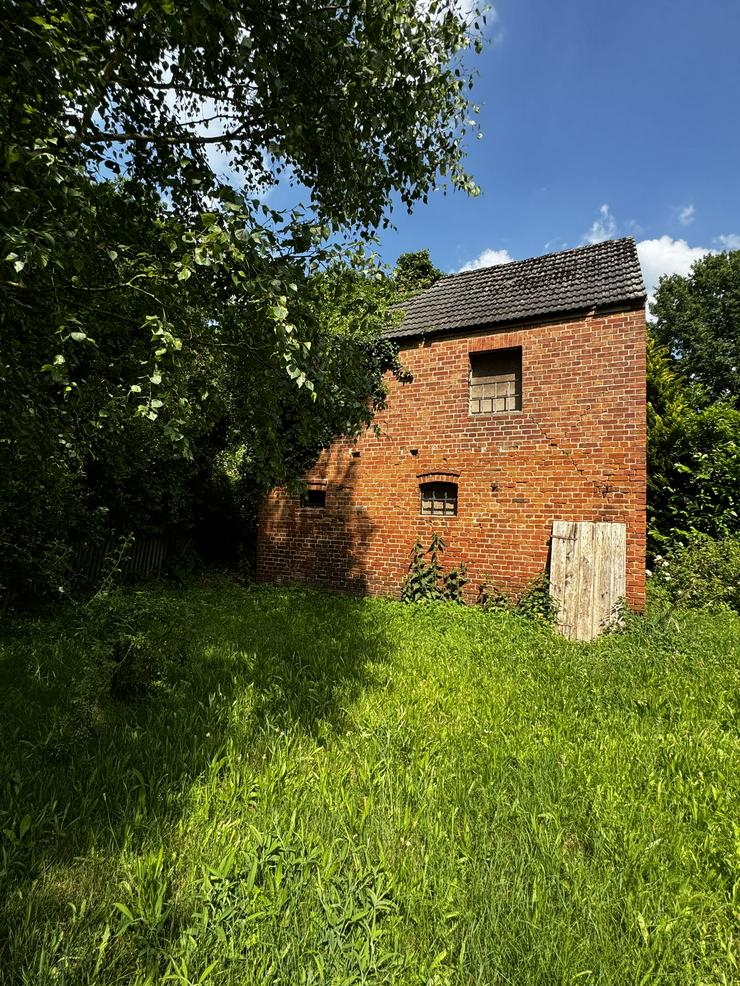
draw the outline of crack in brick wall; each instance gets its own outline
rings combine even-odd
[[[357,441],[339,441],[321,455],[309,478],[326,481],[327,509],[303,511],[297,498],[275,489],[261,508],[258,542],[258,577],[279,583],[302,582],[338,589],[398,596],[415,540],[427,541],[435,529],[448,543],[446,558],[450,565],[465,561],[470,573],[469,599],[474,599],[478,584],[489,578],[514,591],[547,566],[552,520],[624,522],[627,528],[627,583],[629,604],[639,609],[644,601],[645,507],[645,309],[638,309],[509,329],[408,340],[400,356],[415,378],[405,385],[389,378],[389,406]],[[470,415],[468,400],[469,353],[522,347],[522,411]],[[419,515],[419,474],[458,474],[458,515],[435,519]]]

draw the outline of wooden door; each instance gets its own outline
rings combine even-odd
[[[618,603],[626,597],[626,526],[621,523],[602,523],[553,521],[550,575],[550,590],[558,610],[558,626],[563,635],[574,640],[591,640],[612,623],[618,611]]]

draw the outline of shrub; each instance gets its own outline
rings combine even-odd
[[[656,556],[653,583],[674,602],[697,607],[725,604],[740,613],[740,537],[716,539],[703,535],[695,535],[686,543],[679,543],[664,556]]]

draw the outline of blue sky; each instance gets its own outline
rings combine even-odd
[[[711,249],[740,248],[740,8],[739,0],[620,0],[619,4],[600,0],[496,0],[487,49],[476,61],[479,73],[474,99],[481,107],[482,141],[470,141],[468,163],[483,192],[477,199],[436,193],[427,207],[419,206],[411,217],[395,212],[396,230],[382,234],[381,256],[391,264],[401,252],[428,247],[436,264],[446,271],[537,255],[610,236],[633,235],[638,243],[648,288],[662,272],[687,272],[692,261]]]
[[[648,292],[663,273],[688,273],[692,262],[711,251],[740,248],[740,0],[560,0],[496,0],[489,14],[488,43],[482,56],[470,58],[479,73],[471,101],[479,105],[482,140],[469,139],[467,167],[483,191],[477,198],[436,192],[410,216],[400,209],[391,216],[396,228],[381,232],[380,255],[392,267],[400,253],[428,248],[435,263],[447,273],[500,263],[625,235],[635,236]],[[265,196],[276,209],[286,209],[307,198],[305,190],[282,181]],[[214,152],[217,170],[224,168],[228,157]],[[457,0],[462,9],[470,9],[476,0]]]

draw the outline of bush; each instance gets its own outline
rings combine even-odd
[[[676,545],[664,556],[656,555],[653,583],[673,601],[685,605],[700,607],[725,604],[740,613],[740,537],[714,539],[708,536],[696,535],[686,543]]]
[[[532,620],[551,624],[555,622],[557,611],[556,603],[550,593],[549,586],[549,579],[546,572],[542,572],[532,579],[518,597],[514,608],[515,612]]]

